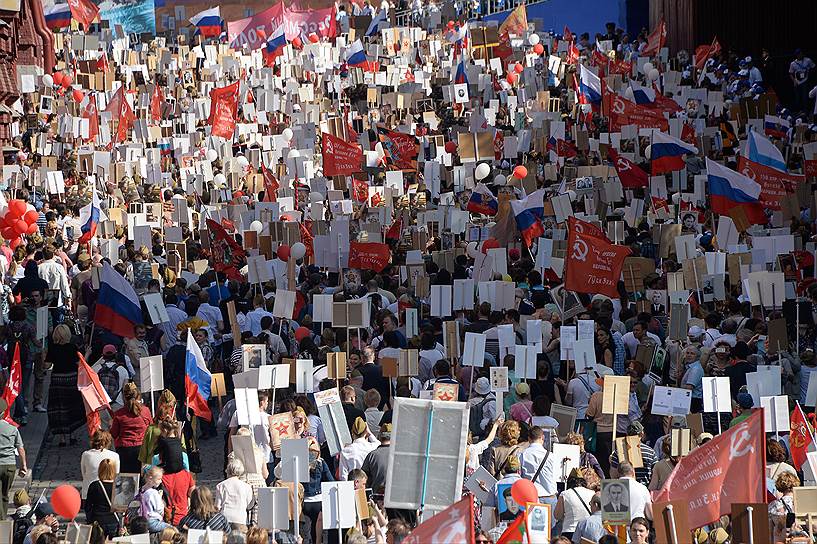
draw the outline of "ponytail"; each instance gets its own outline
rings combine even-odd
[[[135,383],[133,382],[129,382],[124,385],[123,390],[124,405],[131,414],[135,417],[141,413],[140,393]]]

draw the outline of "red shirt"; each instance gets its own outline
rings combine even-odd
[[[140,414],[136,417],[126,408],[121,408],[115,412],[110,432],[114,439],[115,447],[126,447],[141,446],[147,427],[152,423],[152,417],[149,409],[144,405],[142,405]]]
[[[178,526],[182,518],[188,514],[188,499],[189,493],[195,486],[195,482],[190,472],[186,470],[182,470],[178,472],[170,474],[164,474],[162,478],[163,485],[169,496],[171,504],[174,509],[172,523],[174,526]]]

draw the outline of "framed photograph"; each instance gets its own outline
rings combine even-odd
[[[123,473],[117,475],[114,482],[114,492],[111,501],[111,510],[115,512],[125,512],[130,502],[136,495],[139,489],[139,474],[131,473]]]
[[[697,234],[699,231],[698,215],[697,212],[688,211],[686,212],[681,212],[680,216],[680,220],[682,228],[682,232],[685,234]]]
[[[497,485],[497,503],[498,521],[513,521],[521,511],[521,506],[513,499],[511,491],[512,483]]]
[[[630,523],[630,511],[629,488],[627,479],[609,479],[602,481],[601,501],[602,509],[602,519],[604,523],[608,523],[612,525],[625,525]]]
[[[266,346],[259,344],[242,344],[242,371],[245,372],[252,369],[257,369],[266,364]]]
[[[68,524],[66,528],[66,538],[65,542],[68,544],[88,544],[90,540],[92,527],[91,525]]]
[[[550,505],[538,503],[529,503],[526,508],[525,515],[525,523],[527,531],[528,544],[547,544],[550,540],[550,536],[552,520]]]

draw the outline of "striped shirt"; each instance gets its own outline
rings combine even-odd
[[[188,514],[181,519],[179,523],[180,528],[201,530],[208,529],[216,531],[226,531],[230,529],[230,524],[224,515],[219,512],[216,512],[206,521],[196,517],[192,514]]]
[[[654,449],[642,442],[640,444],[641,454],[644,466],[634,469],[636,478],[635,479],[644,485],[648,486],[651,480],[653,467],[656,462],[656,455]],[[610,458],[610,467],[617,469],[619,465],[618,451],[614,451]]]

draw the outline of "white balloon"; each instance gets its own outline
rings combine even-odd
[[[44,74],[42,78],[42,82],[45,87],[49,87],[53,86],[54,83],[53,78],[50,74]]]
[[[652,68],[647,75],[649,80],[653,81],[657,81],[660,77],[660,73],[656,68]]]
[[[227,178],[226,180],[226,176],[223,173],[215,174],[214,181],[216,185],[222,185],[226,184]]]
[[[654,68],[653,64],[649,62],[646,62],[642,67],[642,73],[647,74]]]
[[[218,152],[214,149],[209,149],[206,154],[208,160],[212,162],[218,159]]]
[[[506,176],[502,174],[497,174],[499,175],[495,176],[493,182],[497,185],[505,185],[507,181],[507,180]]]
[[[528,38],[528,39],[530,45],[534,46],[539,43],[540,43],[540,37],[536,34],[531,34]]]
[[[486,163],[480,163],[475,170],[475,176],[477,180],[481,180],[487,177],[490,173],[491,167]]]
[[[651,157],[651,145],[649,145],[645,148],[644,153],[644,155],[646,159],[650,159]]]
[[[466,252],[469,257],[475,258],[478,253],[478,243],[476,242],[469,242],[466,249]]]
[[[236,160],[238,164],[242,169],[246,169],[249,165],[249,161],[246,157],[242,156],[238,156]]]
[[[625,98],[632,102],[633,100],[634,102],[634,96],[633,91],[631,87],[627,87],[624,92]]]
[[[289,152],[288,157],[293,159],[297,158],[301,156],[299,151],[295,149],[294,149]]]
[[[290,256],[296,260],[301,259],[305,256],[306,248],[304,244],[300,242],[297,242],[291,246],[290,251]]]
[[[285,128],[282,133],[282,134],[284,138],[287,142],[291,141],[294,136],[294,134],[291,128]]]
[[[250,230],[260,234],[261,233],[263,229],[263,225],[260,221],[256,220],[251,222],[250,226]]]

